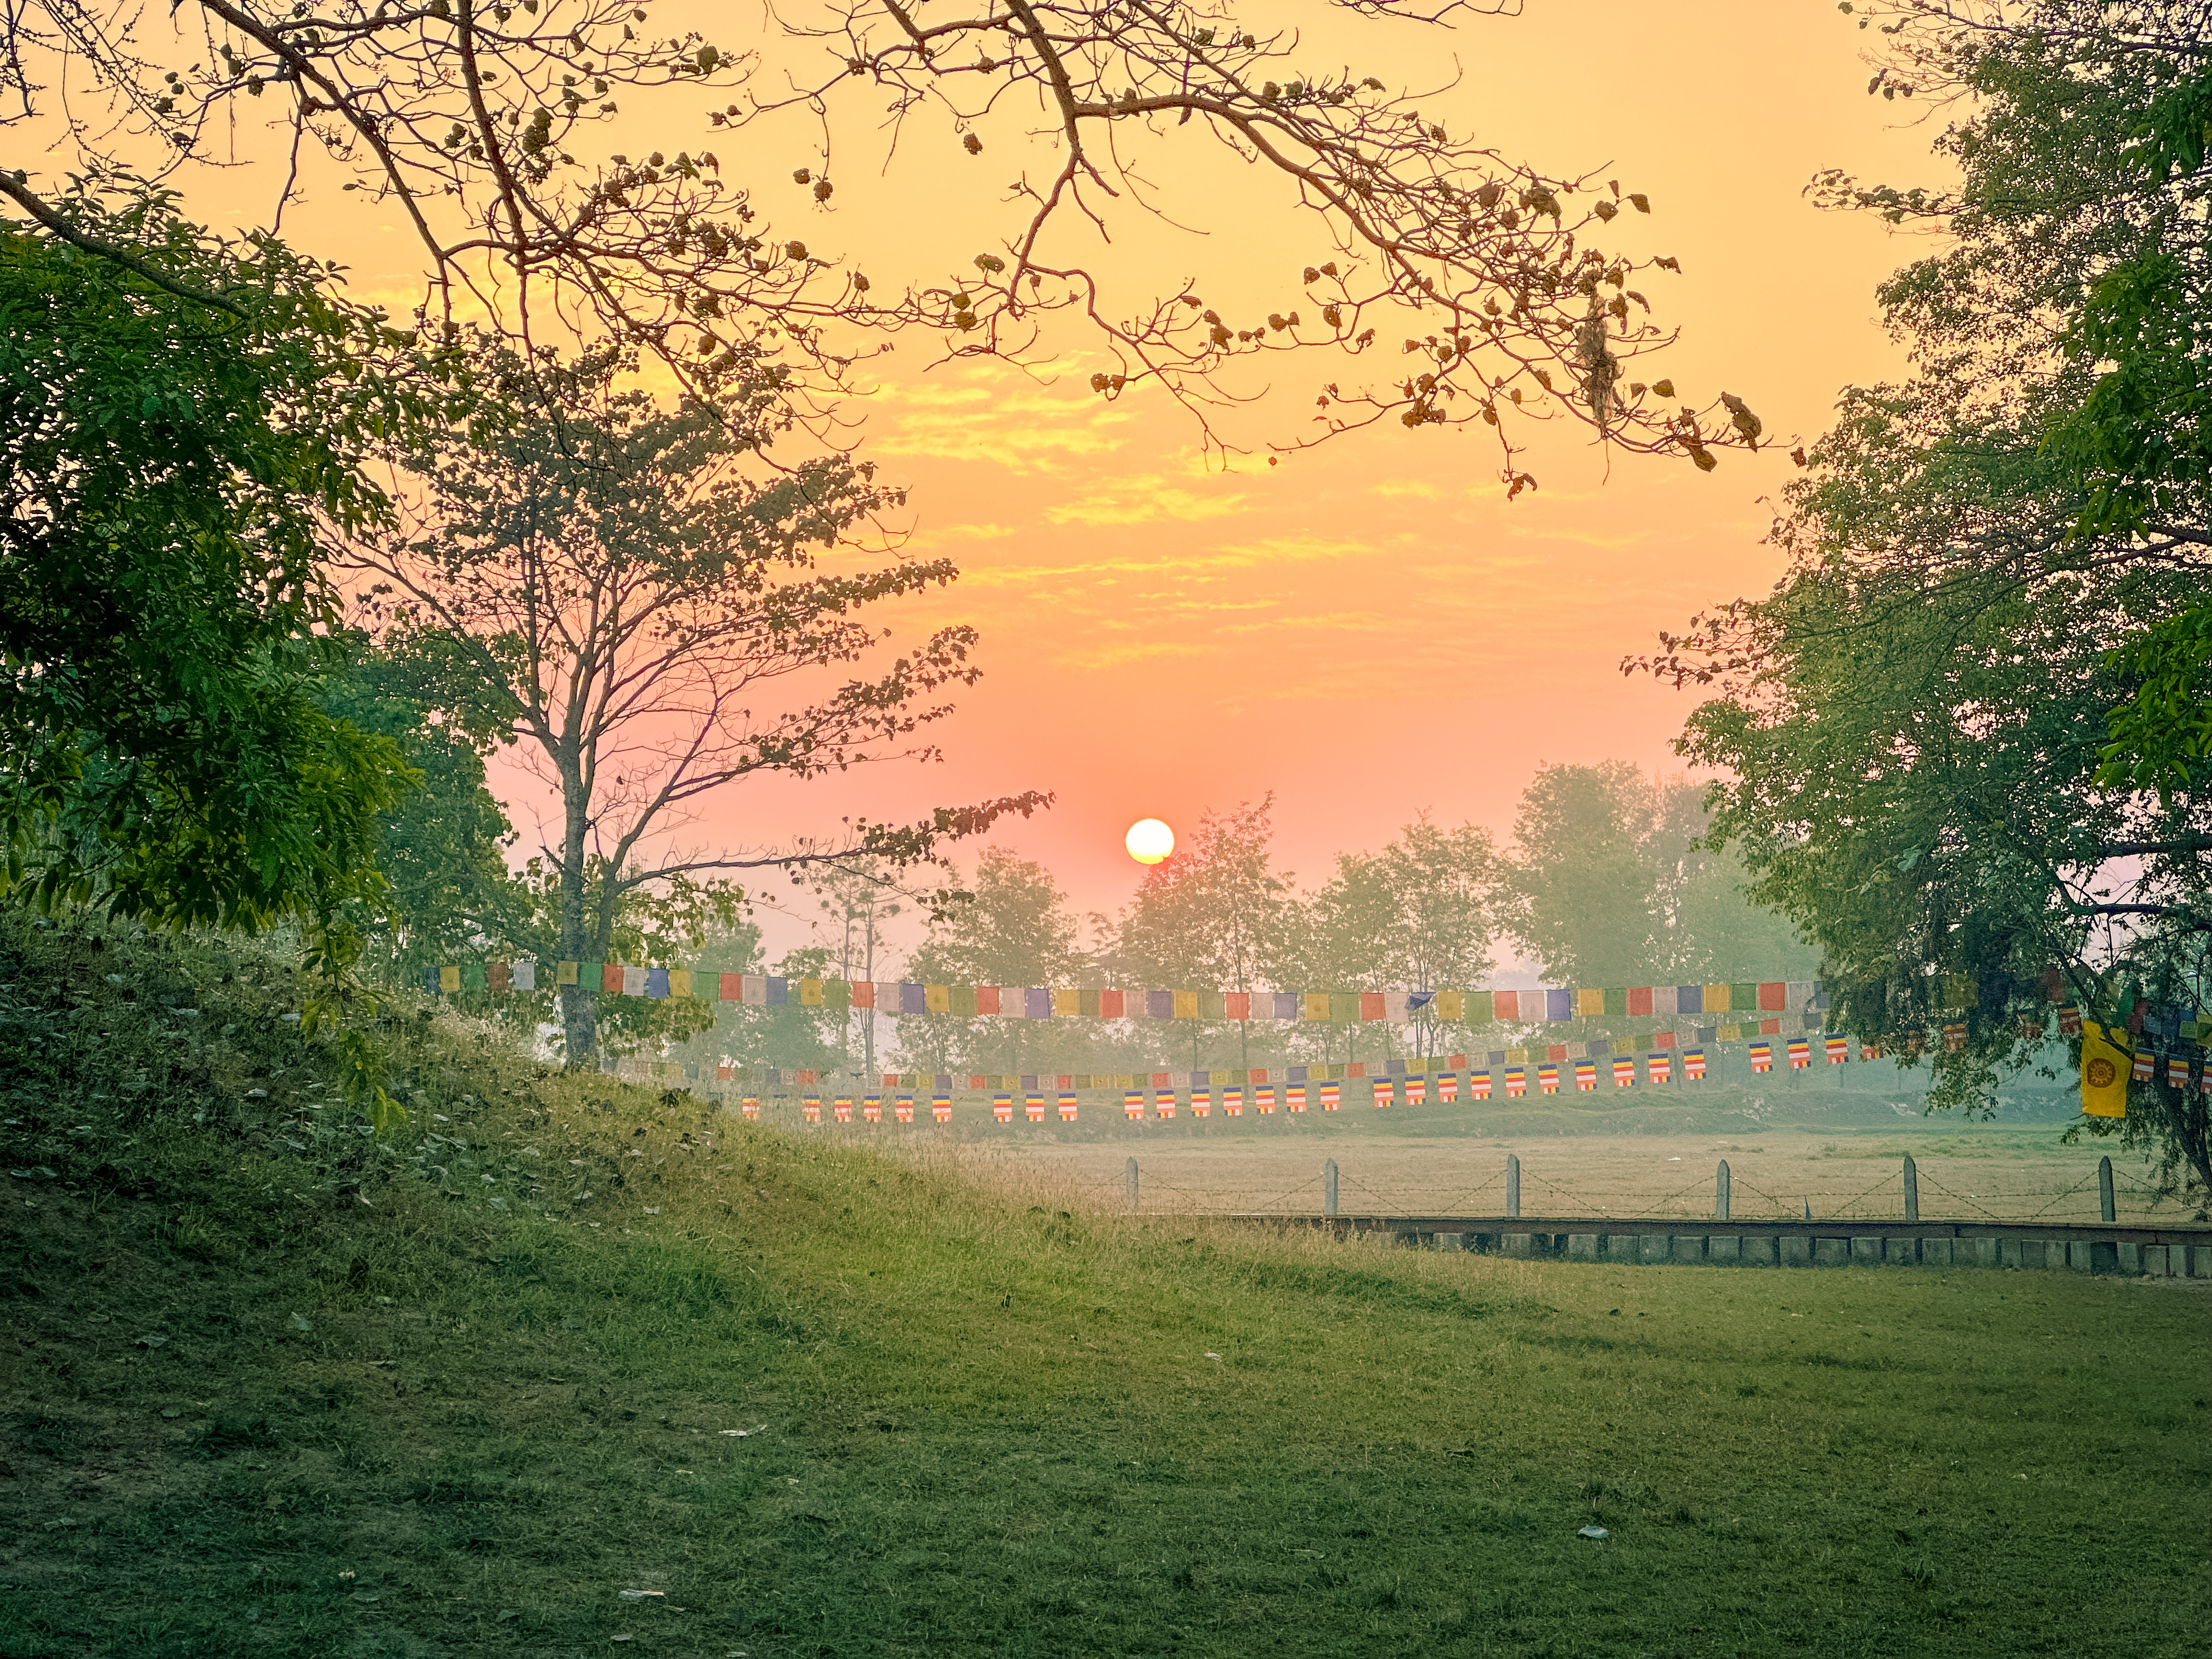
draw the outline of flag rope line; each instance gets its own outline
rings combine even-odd
[[[1955,1201],[1971,1206],[1992,1222],[2001,1222],[2006,1219],[1990,1211],[1972,1197],[1960,1194],[1942,1184],[1922,1168],[1916,1166],[1917,1178]]]
[[[1903,1172],[1900,1169],[1867,1189],[1846,1200],[1844,1204],[1832,1212],[1830,1218],[1844,1219],[1854,1207],[1875,1194],[1883,1190],[1893,1182],[1902,1186]]]

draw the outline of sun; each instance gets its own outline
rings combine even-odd
[[[1130,856],[1138,862],[1147,865],[1157,864],[1169,856],[1175,849],[1175,836],[1170,825],[1157,818],[1146,818],[1131,825],[1125,837],[1125,846]]]

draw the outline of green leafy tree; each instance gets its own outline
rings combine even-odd
[[[336,605],[320,563],[330,535],[371,533],[389,521],[390,504],[360,469],[362,448],[422,409],[405,347],[372,312],[339,298],[331,273],[268,237],[225,243],[182,219],[167,195],[118,179],[80,189],[34,226],[0,225],[0,451],[6,456],[7,532],[0,544],[0,806],[9,844],[5,886],[40,903],[79,902],[163,924],[258,928],[296,920],[321,966],[341,970],[360,948],[359,918],[380,900],[376,823],[409,786],[398,746],[326,713],[318,698]]]
[[[971,629],[947,627],[888,663],[880,677],[823,684],[820,678],[874,652],[881,635],[862,616],[873,605],[954,580],[949,562],[893,561],[857,574],[818,568],[817,559],[889,500],[864,466],[835,453],[780,471],[761,465],[776,404],[765,382],[750,403],[659,404],[625,380],[635,362],[621,350],[520,358],[489,342],[477,356],[483,398],[468,424],[411,459],[425,496],[414,533],[361,543],[357,556],[392,655],[410,665],[466,730],[495,731],[519,744],[561,801],[556,836],[538,854],[552,891],[554,957],[595,963],[625,948],[626,915],[646,915],[640,939],[694,944],[728,921],[743,896],[727,872],[850,855],[905,863],[929,856],[940,841],[1044,804],[1039,796],[941,811],[918,827],[854,826],[847,842],[747,855],[669,851],[665,837],[703,797],[761,773],[811,777],[904,752],[917,729],[950,711],[933,694],[973,680]],[[562,1022],[569,1063],[586,1064],[598,1051],[601,988],[584,981],[562,989]],[[780,689],[794,679],[822,691],[786,702]]]
[[[1703,617],[1646,665],[1712,691],[1683,740],[1684,751],[1724,770],[1713,836],[1739,848],[1753,876],[1753,893],[1788,912],[1821,951],[1853,1031],[1936,1066],[1934,1107],[1985,1103],[2006,1074],[2048,1060],[2052,995],[2108,1024],[2205,1002],[2206,949],[2212,938],[2207,777],[2181,746],[2144,765],[2115,752],[2111,733],[2134,730],[2138,759],[2159,753],[2149,726],[2128,727],[2139,691],[2178,672],[2185,680],[2189,647],[2160,661],[2159,643],[2191,640],[2212,567],[2188,398],[2176,390],[2202,359],[2175,290],[2153,293],[2143,283],[2177,263],[2200,269],[2204,234],[2202,148],[2171,149],[2206,71],[2201,9],[2157,3],[2119,12],[2045,3],[1971,15],[1935,8],[1885,10],[1876,88],[1944,100],[1951,118],[1937,139],[1963,177],[1955,193],[1866,187],[1832,175],[1832,198],[1946,233],[1939,250],[1900,270],[1881,291],[1887,316],[1912,350],[1909,379],[1869,388],[1846,388],[1838,422],[1806,457],[1774,537],[1790,559],[1772,594]],[[2133,1085],[2130,1116],[2085,1126],[2155,1149],[2177,1189],[2212,1188],[2212,1130],[2202,1094],[2157,1079]]]
[[[1205,811],[1191,835],[1168,858],[1149,867],[1118,928],[1109,962],[1121,983],[1146,989],[1257,990],[1269,985],[1281,951],[1290,878],[1271,867],[1273,792],[1255,804],[1248,802],[1230,811]],[[1241,1064],[1249,1064],[1249,1022],[1234,1022],[1234,1030],[1225,1030],[1223,1010],[1201,1006],[1197,1018],[1178,1020],[1177,1048],[1187,1040],[1194,1067],[1209,1038],[1235,1037]]]
[[[1523,793],[1516,826],[1516,853],[1507,866],[1504,885],[1506,925],[1555,982],[1599,987],[1650,983],[1665,956],[1662,938],[1665,926],[1654,838],[1659,824],[1658,792],[1632,763],[1607,761],[1595,765],[1556,765],[1541,769]]]
[[[507,854],[519,837],[489,785],[485,764],[498,737],[447,717],[446,700],[415,668],[356,640],[344,664],[324,680],[320,705],[335,717],[393,743],[419,781],[400,800],[378,814],[374,860],[386,884],[381,903],[365,920],[368,959],[390,982],[415,983],[428,968],[467,958],[552,956],[532,885],[509,868]],[[488,1006],[536,1020],[549,1005],[541,995],[495,1000]]]
[[[1082,944],[1082,922],[1048,871],[1003,848],[989,847],[981,852],[968,891],[946,903],[904,969],[909,982],[1076,988],[1096,981],[1096,960]],[[900,1048],[918,1070],[1024,1074],[1092,1069],[1100,1033],[1094,1022],[924,1014],[902,1016],[897,1023]]]

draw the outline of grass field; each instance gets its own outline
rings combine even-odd
[[[742,1125],[677,1098],[538,1074],[478,1031],[440,1021],[402,1027],[416,1126],[382,1148],[315,1109],[316,1055],[272,1014],[286,988],[246,976],[196,988],[210,1077],[268,1086],[237,1109],[151,1110],[79,1091],[39,1103],[27,1070],[9,1085],[7,1155],[44,1178],[11,1181],[1,1231],[0,1486],[0,1655],[434,1659],[438,1656],[1283,1656],[2196,1655],[2203,1644],[2212,1313],[2203,1286],[2051,1273],[1741,1270],[1521,1263],[1095,1212],[1035,1165],[985,1181],[954,1158],[903,1159]],[[135,1030],[94,991],[76,1030]]]

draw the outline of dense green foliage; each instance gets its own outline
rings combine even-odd
[[[1818,957],[1779,915],[1754,907],[1743,894],[1745,873],[1735,857],[1705,848],[1706,787],[1681,779],[1649,779],[1627,763],[1542,768],[1523,793],[1515,830],[1516,853],[1503,873],[1502,908],[1507,926],[1556,985],[1603,986],[1814,977]]]
[[[0,453],[7,461],[7,532],[0,543],[0,826],[7,839],[6,885],[41,904],[85,903],[157,922],[259,927],[296,918],[340,961],[357,947],[353,912],[377,896],[373,820],[404,787],[404,768],[394,746],[325,713],[316,697],[333,599],[320,564],[329,534],[362,532],[386,520],[389,504],[362,477],[358,457],[382,430],[418,410],[404,344],[369,313],[336,297],[331,275],[270,239],[227,245],[179,218],[169,198],[144,189],[106,197],[88,188],[65,204],[69,222],[125,252],[129,264],[90,253],[40,226],[0,225]],[[141,269],[220,294],[219,305],[173,293]]]
[[[18,1089],[0,1136],[15,1180],[0,1231],[0,1407],[14,1531],[0,1585],[0,1651],[85,1659],[568,1654],[608,1646],[771,1659],[944,1654],[1443,1655],[2013,1659],[2023,1652],[2160,1659],[2202,1645],[2201,1540],[2185,1525],[2139,1526],[2114,1550],[2114,1517],[2189,1514],[2206,1479],[2206,1327],[2196,1291],[2058,1273],[1745,1270],[1521,1264],[1099,1213],[1053,1188],[981,1189],[929,1165],[742,1126],[684,1099],[537,1067],[451,1012],[396,1020],[384,1038],[420,1109],[381,1143],[327,1106],[327,1052],[278,1023],[255,966],[117,941],[106,957],[147,1002],[177,981],[213,1029],[193,1041],[219,1089],[121,1103]],[[3,963],[9,996],[36,1004],[74,988],[84,940],[56,934]],[[103,1019],[125,988],[92,980]],[[2104,1567],[2054,1573],[2054,1552]]]
[[[1755,896],[1789,913],[1822,952],[1847,1027],[1899,1054],[1932,1054],[1939,1103],[1984,1101],[2009,1070],[2045,1062],[2055,1000],[2110,1023],[2151,1010],[2160,1050],[2178,1045],[2179,1018],[2205,1002],[2212,925],[2212,775],[2187,757],[2196,702],[2188,688],[2212,551],[2185,398],[2164,380],[2196,374],[2202,311],[2172,273],[2204,258],[2203,151],[2154,137],[2207,71],[2203,7],[2166,3],[2103,9],[2047,0],[2006,13],[1915,7],[1884,14],[1880,89],[1950,100],[1936,145],[1963,179],[1953,194],[1823,182],[1832,199],[1947,232],[1938,249],[1900,270],[1881,292],[1887,319],[1913,353],[1911,379],[1844,392],[1839,422],[1813,447],[1775,533],[1790,563],[1773,594],[1706,616],[1647,665],[1717,692],[1689,722],[1684,752],[1728,774],[1714,829],[1753,868]],[[2135,1085],[2132,1115],[2090,1126],[2159,1145],[2178,1186],[2212,1188],[2212,1127],[2202,1089],[2172,1089],[2163,1076]],[[2136,763],[2111,747],[2114,720],[2142,742]]]

